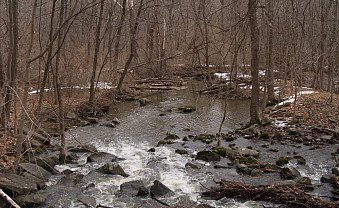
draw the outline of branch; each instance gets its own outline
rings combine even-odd
[[[0,187],[0,196],[1,196],[5,199],[6,199],[8,203],[12,206],[16,208],[20,208],[20,206],[12,199],[4,192],[3,191]]]

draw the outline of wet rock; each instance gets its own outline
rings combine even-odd
[[[92,145],[78,145],[80,146],[73,147],[69,147],[69,151],[72,152],[82,153],[87,152],[97,152],[97,149]]]
[[[175,150],[175,153],[182,154],[180,155],[187,154],[188,154],[187,150],[180,149],[176,149],[178,150]]]
[[[268,151],[273,152],[279,152],[279,150],[277,149],[268,149]]]
[[[172,132],[167,132],[166,134],[166,138],[165,136],[164,140],[172,140],[179,139],[179,136],[178,136]]]
[[[87,162],[88,162],[105,163],[117,160],[118,157],[112,154],[103,152],[93,152],[95,153],[91,153],[91,155],[87,157]]]
[[[67,175],[66,175],[62,178],[61,179],[58,184],[61,185],[68,186],[72,186],[80,183],[82,180],[84,176],[80,173],[75,172]]]
[[[218,155],[222,157],[225,157],[226,155],[226,153],[227,149],[223,147],[216,147],[213,149],[213,153],[214,152]]]
[[[265,139],[269,138],[269,132],[263,131],[262,133],[261,131],[260,138]]]
[[[253,170],[252,168],[250,175],[254,177],[262,175],[263,171],[259,169],[255,168]]]
[[[157,116],[163,117],[161,116],[166,116],[166,114],[165,113],[161,113]]]
[[[116,125],[121,123],[119,119],[115,117],[115,118],[112,119],[112,123],[116,124]]]
[[[337,176],[339,176],[339,167],[335,167],[333,168],[332,169],[332,173],[336,175]]]
[[[151,103],[151,100],[150,100],[146,98],[140,98],[142,99],[138,99],[138,101],[141,107],[145,106]]]
[[[312,182],[310,178],[308,177],[303,177],[297,181],[297,185],[298,184],[309,186],[312,186]]]
[[[200,169],[202,168],[201,165],[195,164],[189,162],[185,164],[185,168]]]
[[[322,135],[320,139],[326,142],[331,140],[332,138],[332,136],[330,135],[323,135],[323,137]]]
[[[220,165],[219,166],[218,164],[213,167],[216,169],[229,169],[229,167],[228,166]]]
[[[258,151],[246,148],[242,148],[238,150],[239,154],[243,156],[247,156],[246,157],[248,156],[259,157],[259,153]]]
[[[174,195],[174,192],[167,187],[159,181],[157,180],[156,179],[153,183],[153,184],[150,189],[151,196],[154,197],[160,197],[164,198],[169,197]]]
[[[54,167],[56,164],[55,160],[54,159],[54,158],[43,155],[38,155],[40,156],[34,157],[31,161],[31,163],[36,163],[36,164],[49,172],[53,173],[54,169]]]
[[[298,164],[301,165],[306,165],[306,159],[304,157],[300,156],[295,156],[292,158],[297,159]]]
[[[214,141],[215,136],[210,134],[201,134],[199,135],[195,137],[194,136],[194,140],[199,140],[204,143],[208,144]]]
[[[284,179],[293,179],[297,177],[300,177],[301,176],[299,172],[296,168],[292,167],[285,167],[287,168],[283,168],[280,173],[280,177]]]
[[[19,165],[20,169],[31,174],[36,177],[43,179],[45,179],[53,174],[51,174],[51,173],[39,166],[34,164],[28,163],[22,163],[20,164]]]
[[[20,206],[31,207],[35,207],[35,206],[44,204],[47,199],[50,195],[44,191],[38,191],[38,192],[26,195],[20,195],[14,198],[14,201]]]
[[[136,181],[131,181],[124,183],[120,185],[120,190],[121,194],[129,196],[146,196],[148,195],[148,191],[146,187],[144,186],[143,182],[139,180],[134,180]]]
[[[241,157],[237,158],[237,160],[239,163],[249,165],[258,164],[259,162],[257,159],[252,156],[248,156],[250,157]]]
[[[235,166],[238,173],[245,174],[249,174],[251,173],[251,169],[250,168],[249,169],[247,165],[243,164],[236,164],[236,166]]]
[[[155,148],[151,148],[146,152],[155,152]]]
[[[323,175],[320,180],[322,183],[327,183],[334,184],[335,183],[335,179],[334,175]]]
[[[278,158],[278,160],[276,161],[276,165],[281,166],[288,164],[288,162],[293,158],[289,157],[282,157]]]
[[[272,184],[272,185],[277,186],[284,186],[295,187],[297,184],[298,183],[292,180],[285,180],[283,181],[277,181]]]
[[[197,110],[196,109],[196,108],[192,106],[182,106],[174,108],[173,108],[169,111],[173,111],[183,113],[191,113]]]
[[[33,182],[37,184],[39,190],[40,189],[45,189],[46,187],[45,181],[32,175],[28,173],[23,173],[22,176],[23,176],[29,180],[31,180]]]
[[[99,125],[109,127],[113,128],[116,128],[117,124],[113,122],[105,122]]]
[[[157,147],[161,146],[162,145],[172,144],[176,143],[170,140],[160,140],[157,145]]]
[[[69,169],[67,169],[63,171],[62,172],[63,175],[68,175],[72,173],[73,173],[73,171]]]
[[[87,117],[86,120],[92,124],[95,124],[99,122],[99,119],[95,117]]]
[[[85,207],[97,207],[96,200],[95,198],[90,196],[86,196],[82,194],[80,194],[77,196],[77,200],[88,206]]]
[[[202,151],[198,152],[198,153],[195,159],[198,160],[202,160],[208,162],[214,161],[218,161],[219,159],[218,155],[215,153],[211,151],[203,150],[205,151]]]
[[[106,164],[98,169],[97,170],[102,173],[104,174],[119,175],[123,176],[124,177],[128,177],[129,175],[124,172],[124,171],[118,163],[114,162],[110,162]]]
[[[68,154],[66,157],[66,163],[70,163],[73,164],[77,162],[75,161],[79,159],[79,158],[76,153],[71,153],[72,154]]]
[[[196,208],[213,208],[215,207],[205,204],[201,204],[195,207]]]
[[[227,157],[231,158],[235,157],[240,156],[239,152],[235,150],[230,149],[226,149],[226,153],[225,153]]]
[[[82,127],[90,125],[91,123],[88,121],[80,120],[82,121],[79,121],[76,125],[80,127]]]
[[[189,139],[186,135],[183,139],[183,141],[189,141]]]
[[[0,188],[13,191],[14,192],[18,194],[28,194],[37,190],[37,184],[30,178],[14,174],[8,173],[4,173],[0,174]]]
[[[38,141],[43,144],[48,145],[50,144],[50,138],[42,135],[36,132],[35,131],[32,135],[32,138]],[[27,136],[28,132],[30,132],[30,129],[26,128],[23,129],[24,134],[26,134]]]

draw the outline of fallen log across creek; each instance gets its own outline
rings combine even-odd
[[[326,201],[315,195],[305,192],[305,185],[294,186],[282,185],[262,185],[258,186],[245,184],[242,184],[238,182],[230,181],[222,181],[216,182],[220,186],[213,187],[207,191],[202,193],[202,196],[215,198],[217,200],[221,199],[225,197],[257,201],[265,201],[278,204],[285,204],[291,207],[320,208],[326,207],[327,208],[339,208],[339,202],[334,202]]]

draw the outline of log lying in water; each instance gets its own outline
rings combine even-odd
[[[304,191],[305,189],[305,185],[301,185],[293,187],[292,186],[284,185],[274,186],[276,185],[266,185],[256,186],[252,185],[242,184],[238,182],[230,181],[220,181],[218,187],[214,187],[207,191],[202,193],[203,197],[204,196],[212,197],[218,200],[225,197],[242,199],[246,199],[258,201],[266,201],[279,204],[286,204],[292,207],[320,208],[324,207],[331,208],[335,208],[339,207],[339,202],[330,202],[323,200],[320,198]]]

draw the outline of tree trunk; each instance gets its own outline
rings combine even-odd
[[[116,37],[116,41],[114,49],[113,67],[113,71],[117,70],[118,62],[119,61],[120,45],[121,36],[123,25],[125,19],[126,13],[126,0],[123,0],[122,5],[122,9],[120,17],[120,19],[117,30]]]
[[[259,34],[259,29],[257,24],[256,11],[258,0],[249,0],[248,5],[248,10],[250,29],[251,33],[250,37],[251,41],[251,65],[252,87],[251,94],[250,115],[250,123],[255,123],[260,122],[259,113],[259,82],[258,78],[259,66],[259,43],[260,39]]]
[[[268,102],[272,103],[274,99],[274,80],[273,63],[272,65],[273,57],[273,23],[274,25],[273,18],[273,4],[272,0],[267,0],[267,4],[268,10],[267,15],[268,25],[267,30],[268,36],[267,55],[267,67],[266,71],[267,71],[266,75],[267,85],[267,96]]]
[[[12,94],[14,94],[14,90],[16,83],[17,67],[18,45],[18,0],[8,0],[8,2],[9,10],[8,8],[10,22],[9,27],[9,33],[10,45],[8,59],[8,67],[7,74],[8,86],[6,87],[5,94],[5,98],[4,115],[4,117],[3,115],[5,131],[9,129],[10,118],[10,114],[12,103]]]
[[[22,147],[24,143],[24,149],[27,150],[28,148],[28,143],[27,139],[25,142],[25,136],[23,133],[24,123],[26,115],[27,109],[26,110],[27,105],[28,93],[29,88],[30,72],[30,62],[29,62],[34,40],[34,27],[37,4],[37,0],[34,1],[34,2],[31,20],[30,36],[28,48],[26,55],[25,72],[25,82],[23,96],[22,107],[20,116],[19,133],[19,137],[17,145],[16,160],[14,164],[13,170],[16,171],[19,165],[21,157]]]
[[[143,0],[140,0],[139,9],[138,7],[137,15],[135,21],[134,26],[131,33],[130,38],[130,54],[125,66],[124,70],[120,78],[119,83],[117,87],[117,91],[120,92],[125,77],[127,73],[129,67],[135,54],[136,50],[136,35],[139,23],[139,20],[141,13],[143,5]]]
[[[60,141],[60,145],[59,162],[63,164],[65,162],[66,156],[66,144],[65,137],[64,120],[63,103],[62,99],[61,90],[60,79],[59,74],[61,51],[59,50],[56,56],[55,71],[55,84],[57,100],[59,109],[58,108],[59,118],[59,127]],[[62,26],[64,19],[64,10],[65,0],[61,0],[59,22],[59,27],[63,27]],[[61,48],[63,40],[64,29],[59,33],[58,38],[58,48]]]
[[[98,18],[98,22],[95,35],[95,47],[93,63],[92,74],[90,82],[90,93],[89,102],[91,103],[94,101],[95,97],[95,82],[97,66],[99,52],[101,40],[100,39],[100,33],[102,22],[103,16],[103,12],[104,4],[105,0],[101,0],[100,7],[99,17]]]

